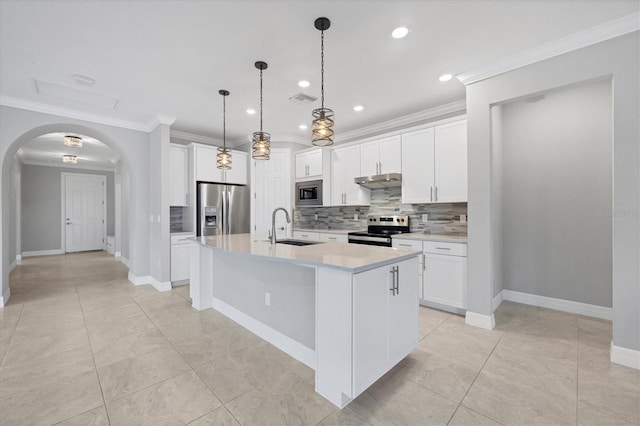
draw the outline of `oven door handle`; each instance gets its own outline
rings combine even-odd
[[[391,238],[383,237],[359,236],[349,236],[348,238],[349,242],[356,241],[361,241],[368,242],[366,241],[384,243],[389,243]]]

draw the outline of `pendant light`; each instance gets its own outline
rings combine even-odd
[[[79,148],[83,146],[83,141],[81,137],[72,135],[67,135],[65,136],[64,137],[64,144],[65,146],[74,147],[79,147]]]
[[[63,163],[73,164],[77,164],[77,157],[78,156],[65,154],[65,155],[61,156],[63,157]]]
[[[333,137],[334,133],[333,128],[334,124],[333,117],[334,114],[332,110],[324,107],[324,31],[330,27],[330,20],[324,17],[322,17],[315,20],[315,28],[321,31],[321,108],[313,110],[312,114],[313,118],[312,125],[312,144],[316,146],[328,146],[333,144]]]
[[[231,93],[226,90],[219,90],[219,94],[223,96],[223,147],[219,147],[217,150],[217,169],[227,170],[231,169],[231,154],[230,150],[226,146],[226,97]]]
[[[256,160],[270,160],[270,134],[263,131],[263,78],[262,80],[263,70],[267,69],[268,65],[266,62],[260,61],[255,62],[255,67],[260,70],[260,132],[253,132],[252,145],[252,158]]]

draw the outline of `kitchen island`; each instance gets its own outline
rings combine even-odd
[[[249,233],[223,236],[196,237],[191,244],[191,295],[194,308],[200,310],[213,308],[315,370],[315,390],[338,407],[343,408],[413,350],[418,342],[418,251],[341,243],[325,243],[302,246],[294,246],[255,240]]]

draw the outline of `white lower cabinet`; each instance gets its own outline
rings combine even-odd
[[[412,351],[418,341],[418,291],[417,258],[371,270],[354,275],[353,286],[353,395],[358,395],[372,384],[394,365]]]
[[[294,239],[308,240],[313,241],[320,241],[320,237],[318,232],[297,231],[293,231],[292,235]]]
[[[194,236],[194,234],[171,235],[171,255],[170,272],[171,282],[179,282],[189,280],[190,276],[190,238]]]
[[[455,243],[397,239],[393,238],[393,247],[412,249],[418,251],[423,251],[420,267],[421,288],[419,292],[419,298],[424,304],[442,309],[450,309],[454,311],[467,308],[466,294],[467,280],[467,245],[463,243]]]
[[[344,234],[338,234],[326,233],[322,232],[324,233],[319,233],[319,241],[326,242],[335,242],[348,243],[348,236]]]

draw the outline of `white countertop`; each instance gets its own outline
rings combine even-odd
[[[335,234],[346,235],[351,232],[360,232],[364,230],[362,229],[329,229],[323,228],[319,229],[311,228],[299,228],[297,227],[292,229],[294,230],[292,231],[310,232],[327,233]]]
[[[357,273],[412,258],[420,253],[412,250],[364,245],[332,242],[303,246],[295,246],[283,244],[272,245],[269,241],[257,240],[250,234],[232,234],[234,235],[196,237],[192,239],[204,246],[212,249],[225,251],[244,256],[259,257],[296,264],[314,266],[327,266]]]
[[[413,232],[411,233],[405,233],[391,236],[394,239],[415,240],[428,241],[446,242],[457,243],[462,243],[466,244],[468,241],[468,237],[465,235],[458,235],[436,234],[429,234],[421,232]]]

